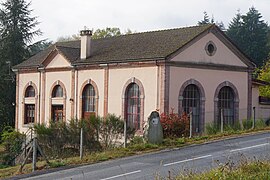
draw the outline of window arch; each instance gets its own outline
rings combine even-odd
[[[52,95],[53,99],[55,97],[63,97],[63,89],[60,85],[56,85],[53,90]]]
[[[35,90],[33,86],[31,85],[29,86],[28,86],[25,92],[25,97],[35,97]]]
[[[139,80],[135,78],[132,78],[128,80],[124,86],[122,94],[122,118],[123,116],[127,123],[128,128],[129,127],[134,128],[137,132],[141,133],[142,131],[144,120],[144,89],[142,84]]]
[[[235,86],[231,83],[227,81],[222,83],[217,87],[215,94],[214,104],[215,118],[215,123],[218,125],[220,125],[221,121],[221,111],[222,113],[224,125],[234,125],[236,121],[237,119],[238,121],[239,111],[239,99],[238,92]]]
[[[96,109],[96,93],[94,87],[90,84],[89,84],[85,86],[82,95],[82,118],[86,118],[90,117],[91,114],[95,115]]]
[[[204,90],[201,84],[197,81],[193,79],[189,79],[191,80],[186,81],[182,86],[179,93],[179,102],[178,104],[179,108],[178,113],[181,114],[184,112],[189,114],[191,110],[192,112],[192,117],[193,123],[192,121],[193,131],[195,133],[199,133],[203,132],[204,128],[205,102],[205,95]]]

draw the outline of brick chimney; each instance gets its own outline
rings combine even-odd
[[[81,41],[81,53],[80,55],[81,59],[85,59],[91,56],[91,41],[92,31],[90,30],[82,30],[80,31]]]

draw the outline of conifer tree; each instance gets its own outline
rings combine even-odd
[[[258,67],[262,66],[265,62],[267,58],[269,51],[267,44],[268,25],[261,19],[262,17],[261,13],[259,13],[254,7],[250,7],[248,14],[242,15],[238,12],[230,24],[228,29],[227,34],[243,52],[251,58]]]
[[[26,2],[26,0],[7,0],[1,3],[0,14],[0,79],[0,93],[0,125],[2,126],[9,125],[14,126],[15,114],[15,83],[12,79],[10,75],[10,68],[15,65],[21,62],[29,57],[29,50],[28,45],[32,42],[34,37],[41,34],[40,29],[34,30],[38,24],[36,17],[31,17],[32,10],[29,9],[31,3]],[[1,126],[0,129],[1,132]]]

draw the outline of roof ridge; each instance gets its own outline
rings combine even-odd
[[[136,32],[128,34],[123,34],[115,36],[107,37],[97,38],[92,40],[100,40],[116,38],[127,36],[142,34],[146,34],[150,33],[161,32],[173,30],[189,29],[193,28],[200,27],[206,26],[204,27],[209,27],[209,28],[215,25],[215,23],[211,24],[199,25],[197,25],[181,27],[172,28],[159,30],[153,30],[141,32]],[[71,41],[58,42],[54,43],[58,46],[62,46],[61,45],[57,45],[59,42],[59,44],[61,43],[65,44],[63,43],[70,43],[78,41],[81,41],[79,40],[69,40]]]
[[[55,45],[55,48],[59,47],[62,48],[60,47],[65,48],[69,48],[76,49],[80,49],[80,48],[68,46],[59,45]]]
[[[199,27],[203,27],[203,26],[207,27],[211,28],[209,27],[215,26],[215,23],[211,24],[199,25],[197,25],[182,27],[167,29],[147,31],[143,32],[138,32],[127,34],[123,34],[115,36],[100,38],[94,39],[92,40],[108,39],[121,37],[126,36],[136,35],[141,34],[145,34],[158,32],[162,32],[167,31],[174,30],[189,29]]]

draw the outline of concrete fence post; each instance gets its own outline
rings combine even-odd
[[[252,129],[255,129],[255,123],[256,117],[255,110],[256,112],[256,107],[253,107],[253,116]]]
[[[83,155],[83,128],[81,128],[80,135],[80,158],[82,161]]]
[[[33,139],[33,143],[32,141],[33,145],[32,143],[33,148],[33,152],[32,167],[32,171],[34,172],[36,169],[37,155],[37,139],[35,136]]]
[[[221,109],[221,133],[225,132],[224,131],[224,118],[223,113],[224,115],[223,109]]]
[[[126,148],[127,140],[127,124],[125,119],[124,121],[124,148]]]
[[[193,114],[191,110],[189,114],[190,118],[190,133],[189,138],[192,138],[192,128]]]

